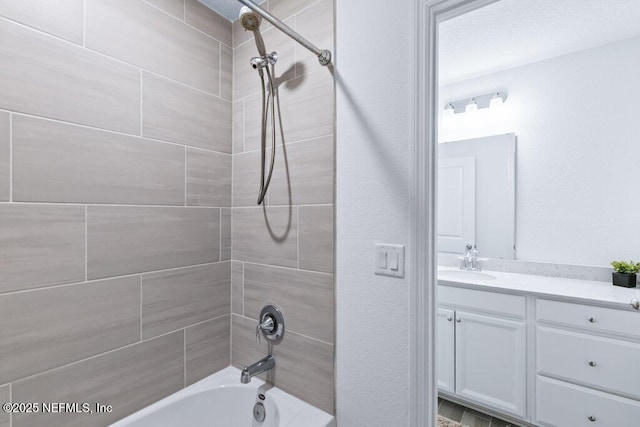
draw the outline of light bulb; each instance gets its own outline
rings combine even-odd
[[[476,102],[475,99],[472,98],[466,106],[465,109],[465,113],[467,113],[474,112],[478,110],[478,107]]]
[[[503,100],[499,93],[497,93],[491,98],[490,103],[490,108],[496,108],[502,105],[503,105]]]
[[[455,111],[453,106],[450,102],[445,108],[444,112],[444,116],[447,117],[452,117],[455,113]]]

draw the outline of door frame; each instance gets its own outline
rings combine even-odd
[[[413,67],[414,71],[413,126],[414,131],[411,142],[411,207],[409,269],[410,285],[410,347],[409,382],[410,404],[409,425],[417,427],[434,427],[437,413],[436,343],[437,321],[436,295],[437,285],[436,218],[437,165],[438,57],[438,40],[437,27],[439,23],[498,1],[494,0],[415,0],[413,30],[413,40],[415,56]]]

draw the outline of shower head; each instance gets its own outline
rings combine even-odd
[[[242,25],[245,29],[254,33],[254,37],[258,52],[261,57],[267,57],[264,41],[260,33],[259,28],[262,20],[261,16],[248,7],[245,6],[240,9],[239,19]]]
[[[246,30],[251,31],[257,31],[259,28],[262,20],[261,16],[254,12],[253,10],[246,6],[243,6],[240,11],[239,19],[242,25]]]

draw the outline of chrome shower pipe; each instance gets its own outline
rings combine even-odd
[[[332,56],[330,50],[322,50],[318,48],[284,23],[274,16],[272,15],[250,0],[237,0],[241,3],[248,7],[261,16],[277,28],[283,32],[317,56],[321,65],[325,66],[331,63]]]

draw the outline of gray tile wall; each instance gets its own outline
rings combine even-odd
[[[265,208],[256,206],[260,166],[260,107],[261,98],[258,75],[249,65],[249,59],[256,55],[255,43],[236,21],[233,28],[234,44],[233,152],[232,285],[232,364],[238,367],[254,362],[268,353],[266,344],[256,346],[254,331],[261,306],[270,303],[280,306],[284,312],[287,328],[284,340],[273,348],[277,368],[265,377],[280,388],[329,412],[334,413],[334,277],[333,247],[334,211],[334,80],[331,68],[320,67],[315,57],[263,21],[263,34],[268,51],[278,50],[279,58],[276,68],[284,132],[284,144],[279,139],[276,151],[276,165]],[[262,5],[321,48],[333,49],[333,0],[269,0]]]
[[[113,413],[87,416],[0,414],[1,427],[66,425],[105,426],[230,364],[231,297],[232,103],[232,24],[193,0],[33,0],[0,2],[0,251],[0,402],[97,402],[113,405]]]

